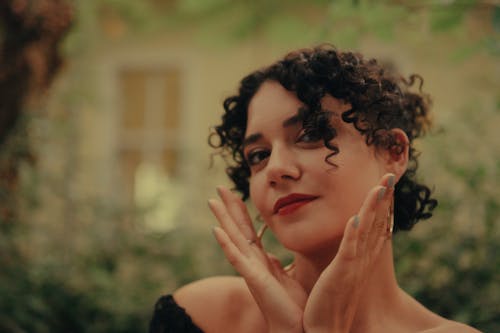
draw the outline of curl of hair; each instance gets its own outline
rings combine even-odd
[[[314,48],[303,49],[292,52],[274,64],[256,71],[243,78],[237,94],[226,99],[223,104],[225,112],[222,117],[222,122],[215,127],[209,138],[209,144],[224,156],[230,155],[233,162],[227,167],[226,172],[235,185],[235,189],[241,193],[244,200],[249,197],[249,183],[250,171],[243,154],[242,145],[246,129],[248,105],[264,81],[276,81],[286,89],[294,93],[305,106],[298,111],[305,130],[319,134],[332,153],[325,157],[325,162],[335,166],[330,159],[340,150],[330,142],[336,135],[336,131],[330,124],[329,111],[321,109],[321,99],[328,94],[353,106],[341,115],[343,121],[352,124],[365,138],[367,145],[374,145],[400,154],[404,149],[390,133],[390,129],[401,128],[409,138],[409,166],[395,187],[395,220],[394,231],[409,230],[420,220],[427,219],[432,216],[432,210],[437,206],[437,200],[431,198],[431,189],[415,180],[418,166],[418,153],[413,146],[414,140],[423,135],[430,125],[429,113],[430,103],[429,97],[421,91],[423,80],[419,75],[413,75],[407,80],[385,69],[375,59],[365,60],[361,54],[349,52],[342,52],[329,45],[322,45]],[[418,92],[412,92],[411,88],[418,82]],[[219,139],[214,143],[214,137]]]

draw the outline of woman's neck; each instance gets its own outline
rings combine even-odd
[[[294,267],[292,273],[294,277],[302,286],[308,295],[310,293],[316,282],[323,271],[332,261],[336,255],[338,250],[338,243],[325,248],[325,247],[317,249],[313,252],[305,253],[295,253],[294,260]]]

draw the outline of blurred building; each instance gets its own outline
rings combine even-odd
[[[220,183],[229,184],[223,173],[224,162],[216,157],[214,167],[210,169],[212,152],[207,143],[209,128],[220,120],[223,98],[236,91],[239,80],[249,72],[276,59],[288,50],[304,45],[303,41],[278,43],[259,35],[229,43],[219,40],[216,34],[204,34],[204,26],[195,24],[180,28],[159,30],[150,34],[135,32],[126,21],[111,10],[97,11],[97,16],[85,16],[84,10],[96,14],[83,5],[76,47],[70,53],[67,71],[61,78],[60,88],[52,98],[53,109],[70,115],[70,130],[60,156],[69,160],[62,163],[46,160],[46,165],[57,164],[52,170],[67,175],[69,199],[62,207],[70,216],[73,209],[71,203],[72,199],[93,198],[119,202],[125,206],[143,208],[145,223],[150,229],[167,230],[177,223],[211,225],[215,221],[207,214],[206,199],[215,195],[214,186]],[[480,54],[460,65],[460,73],[456,72],[457,67],[443,51],[457,48],[457,42],[432,37],[428,27],[419,23],[420,34],[412,40],[404,40],[408,35],[397,36],[388,43],[369,36],[360,39],[356,48],[393,64],[406,74],[418,72],[425,78],[424,90],[433,96],[437,122],[446,122],[453,117],[455,110],[475,97],[482,98],[491,87],[491,80],[485,73],[498,71],[497,63]],[[470,19],[468,23],[471,35],[480,35],[490,27],[479,15]],[[54,155],[48,151],[40,155],[41,160]],[[481,72],[476,71],[481,61]],[[64,98],[65,93],[73,98]]]

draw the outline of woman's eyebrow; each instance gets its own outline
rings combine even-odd
[[[297,123],[302,121],[301,117],[297,114],[285,120],[282,124],[282,125],[284,128],[295,125]]]
[[[241,148],[243,149],[248,145],[253,143],[257,141],[261,138],[262,138],[262,134],[260,133],[254,133],[256,134],[252,134],[245,138],[244,139],[242,143]]]
[[[257,141],[262,138],[262,134],[260,133],[256,133],[248,136],[249,137],[244,138],[242,145],[242,149],[243,149],[248,145]],[[284,128],[295,125],[301,121],[301,119],[299,115],[295,115],[283,121],[282,125]]]

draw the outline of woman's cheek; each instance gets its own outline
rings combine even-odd
[[[257,210],[259,214],[262,218],[266,218],[269,214],[267,214],[270,206],[268,202],[268,192],[266,189],[266,184],[265,180],[263,176],[258,174],[254,176],[249,180],[249,185],[250,199]]]
[[[263,196],[262,189],[259,189],[258,182],[258,176],[252,176],[249,180],[249,187],[250,199],[259,212],[261,211],[261,201]]]

